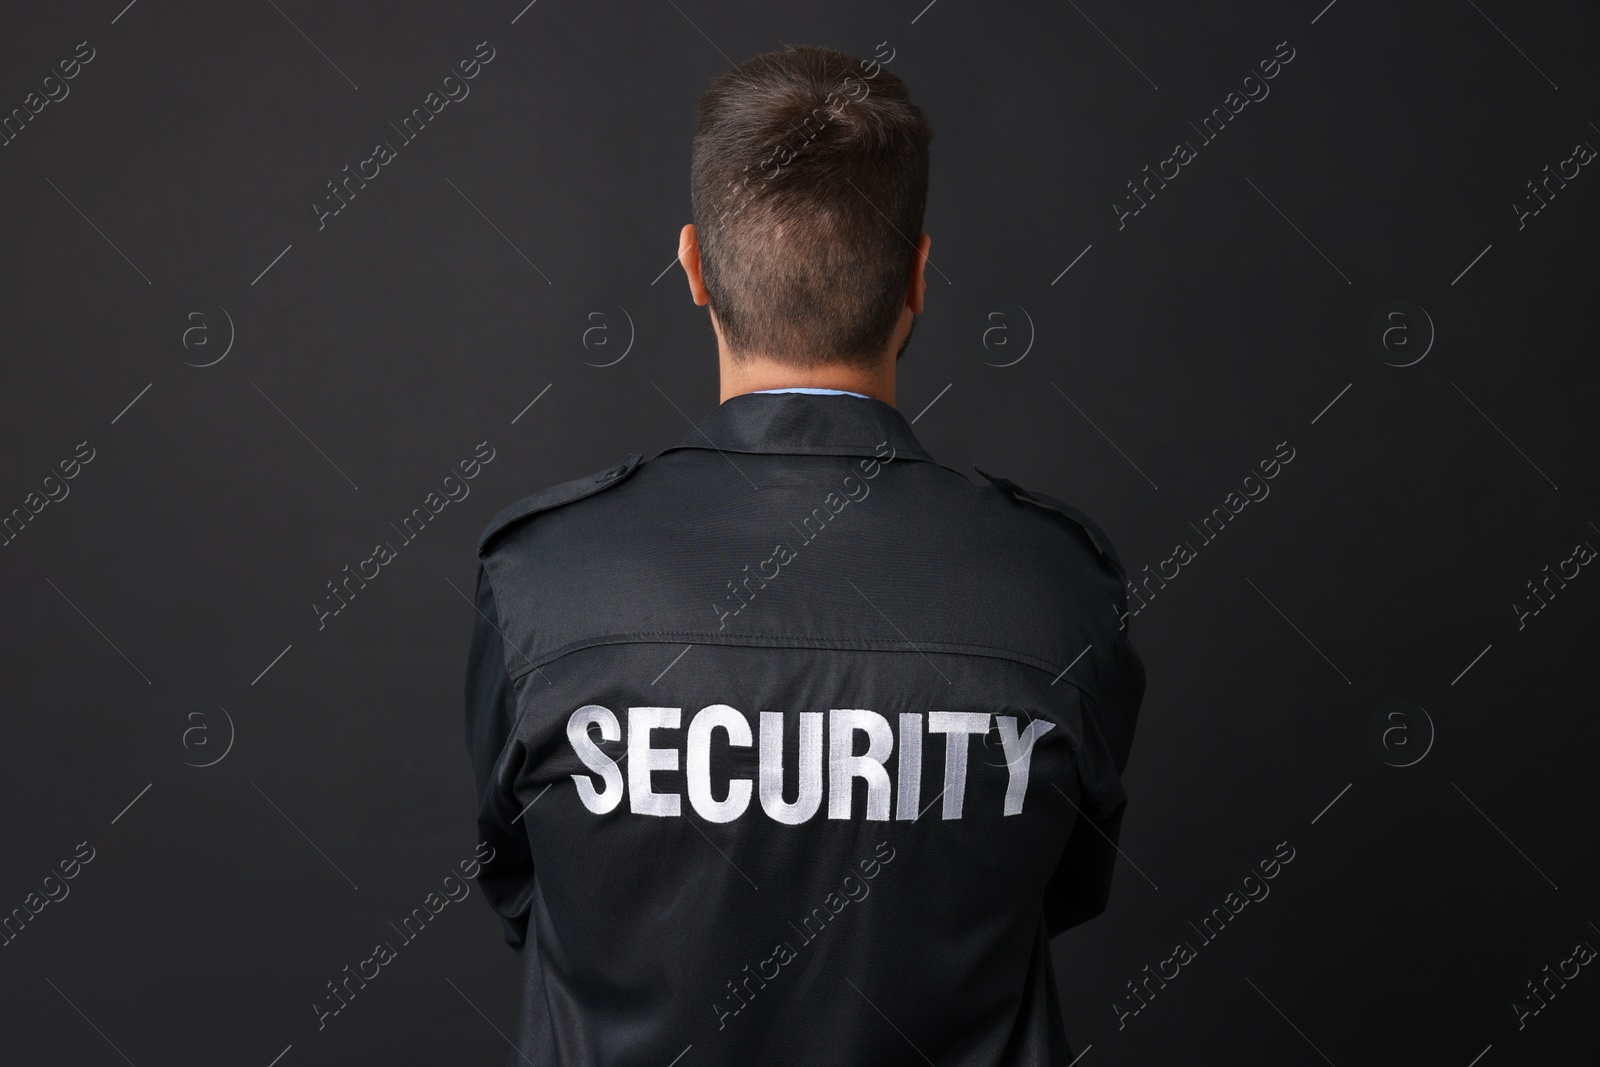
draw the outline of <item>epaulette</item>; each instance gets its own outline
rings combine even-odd
[[[1110,564],[1118,575],[1124,577],[1126,572],[1109,539],[1104,533],[1084,512],[1053,497],[1026,489],[1007,478],[985,471],[974,464],[974,470],[992,483],[1011,494],[1015,497],[1054,511],[1071,520],[1082,528],[1097,553]]]
[[[642,457],[631,452],[624,460],[600,472],[546,488],[511,504],[494,517],[481,534],[478,544],[478,552],[480,556],[491,539],[512,524],[531,515],[579,500],[610,488],[622,482],[635,470]]]

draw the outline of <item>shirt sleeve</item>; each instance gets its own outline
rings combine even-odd
[[[477,880],[488,903],[500,917],[506,943],[520,953],[525,940],[535,872],[531,850],[514,789],[522,748],[512,740],[517,720],[516,690],[506,667],[505,646],[493,590],[482,563],[477,572],[474,619],[465,678],[465,711],[466,741],[476,789],[478,840],[493,849]]]
[[[1129,758],[1134,731],[1145,688],[1145,669],[1124,628],[1117,633],[1098,700],[1078,691],[1084,735],[1078,756],[1077,796],[1070,798],[1079,815],[1045,892],[1044,909],[1048,935],[1052,937],[1102,913],[1107,905],[1127,798],[1121,780]]]

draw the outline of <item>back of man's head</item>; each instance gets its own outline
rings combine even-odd
[[[802,368],[835,362],[867,367],[882,359],[905,305],[928,189],[930,127],[901,80],[878,64],[829,49],[807,46],[756,55],[717,78],[699,101],[692,152],[692,208],[705,290],[732,358],[756,355]]]

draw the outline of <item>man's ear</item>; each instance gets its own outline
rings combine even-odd
[[[913,259],[906,303],[906,307],[914,314],[922,314],[926,286],[925,277],[925,268],[931,246],[931,236],[923,232],[916,243],[916,254]]]
[[[693,223],[684,226],[680,232],[678,260],[686,275],[694,304],[700,306],[707,306],[709,298],[703,283],[697,233]]]

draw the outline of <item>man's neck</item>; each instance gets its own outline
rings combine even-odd
[[[893,405],[895,392],[894,362],[886,359],[882,367],[867,368],[841,364],[831,364],[809,368],[801,368],[758,357],[749,357],[736,363],[724,353],[721,359],[720,389],[722,402],[735,396],[762,390],[799,387],[833,389],[863,394]]]

